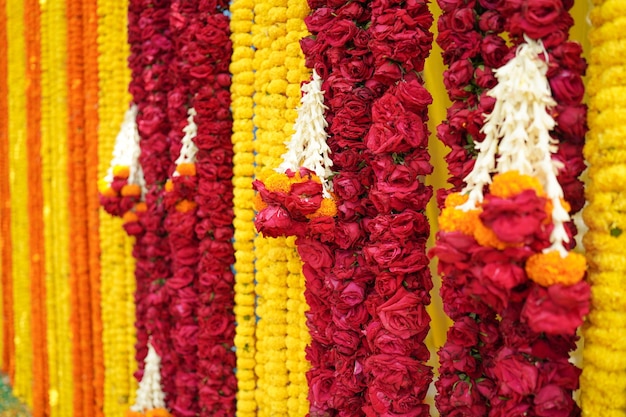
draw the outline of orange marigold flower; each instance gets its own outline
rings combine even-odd
[[[495,175],[489,189],[490,194],[502,198],[509,198],[519,194],[526,190],[534,189],[538,196],[543,196],[545,195],[543,187],[537,178],[527,175],[522,175],[517,171],[514,170]]]
[[[164,188],[166,192],[170,192],[174,190],[174,185],[171,179],[168,179],[165,184],[164,187]]]
[[[145,417],[144,413],[140,412],[133,411],[129,410],[126,410],[124,414],[124,417]]]
[[[118,195],[116,191],[111,187],[107,184],[105,187],[101,187],[99,191],[100,191],[100,194],[105,197],[115,197]]]
[[[195,163],[181,163],[176,167],[176,171],[182,176],[195,176],[196,174],[196,167]]]
[[[454,207],[445,207],[442,211],[438,219],[439,227],[440,230],[446,232],[452,232],[457,231],[467,235],[473,235],[476,223],[479,222],[478,216],[480,212],[479,210],[464,211],[460,210],[453,206]]]
[[[192,210],[196,208],[197,204],[195,202],[188,200],[185,199],[176,204],[175,209],[179,212],[187,212]]]
[[[147,410],[145,414],[146,417],[170,417],[170,414],[166,409],[162,408],[156,408],[158,409]]]
[[[477,242],[482,246],[491,247],[502,250],[513,245],[511,245],[498,239],[498,238],[494,231],[483,224],[477,216],[474,229],[474,237]]]
[[[130,167],[121,165],[117,165],[113,167],[113,173],[114,177],[123,178],[121,179],[126,179],[129,177],[130,173]]]
[[[145,202],[140,202],[135,204],[135,212],[146,212],[147,210],[147,206]]]
[[[121,191],[121,195],[126,197],[127,196],[140,196],[142,191],[140,186],[135,184],[127,184],[122,187]]]
[[[268,207],[267,203],[262,199],[260,193],[256,193],[253,199],[253,204],[254,210],[258,212]]]
[[[290,190],[292,182],[285,174],[275,173],[271,175],[263,182],[267,190],[271,192],[283,192],[288,193]]]
[[[583,279],[586,269],[586,260],[584,256],[570,251],[564,259],[558,251],[549,251],[551,252],[534,254],[527,260],[525,268],[528,275],[531,280],[545,287],[556,284],[573,285],[579,282]]]
[[[126,223],[134,222],[138,221],[138,217],[136,213],[132,211],[127,211],[122,217],[123,221]]]
[[[456,192],[457,193],[452,193],[447,196],[445,202],[445,207],[456,207],[463,204],[468,201],[469,195],[467,194],[463,194]]]
[[[336,203],[334,199],[327,198],[323,198],[321,202],[320,206],[315,212],[311,214],[306,216],[307,218],[311,219],[319,217],[333,217],[337,215],[337,208]]]

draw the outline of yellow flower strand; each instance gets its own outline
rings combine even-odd
[[[307,388],[304,374],[307,365],[302,364],[304,346],[308,338],[302,340],[304,323],[303,292],[304,286],[300,262],[292,239],[268,239],[258,236],[255,241],[258,304],[257,313],[260,318],[257,328],[257,375],[258,379],[256,397],[259,409],[258,416],[290,416],[305,415],[308,410],[303,393]],[[257,1],[255,5],[255,22],[252,28],[252,40],[256,49],[252,67],[256,70],[254,101],[255,107],[254,121],[258,129],[256,133],[256,176],[266,178],[282,161],[285,145],[292,133],[292,127],[297,115],[295,109],[299,103],[300,93],[300,83],[308,78],[310,74],[305,68],[298,41],[308,34],[302,20],[308,12],[306,2],[282,0]]]
[[[26,49],[24,31],[24,6],[22,2],[8,1],[7,6],[8,66],[8,119],[11,204],[11,229],[13,269],[13,302],[15,337],[15,375],[13,389],[15,395],[31,407],[33,402],[32,393],[32,362],[33,358],[31,324],[30,265],[30,250],[27,237],[29,233],[28,198],[28,169],[29,163],[26,150],[27,142],[26,97]]]
[[[254,74],[252,70],[252,60],[254,53],[252,46],[251,29],[254,17],[254,0],[234,0],[230,8],[231,14],[231,39],[233,43],[233,51],[230,69],[232,74],[231,95],[232,99],[233,129],[232,139],[234,148],[233,167],[234,242],[235,256],[235,296],[236,334],[234,342],[236,348],[238,389],[237,396],[237,416],[242,417],[256,417],[257,405],[255,396],[256,386],[255,366],[256,344],[255,286],[254,245],[255,230],[253,222],[254,214],[252,203],[254,192],[251,185],[254,177],[254,139],[252,119],[253,112]]]
[[[589,171],[590,185],[587,189],[588,205],[582,215],[589,228],[584,240],[589,266],[589,280],[592,285],[592,308],[585,327],[584,367],[581,377],[581,399],[583,416],[626,416],[626,292],[622,291],[626,283],[626,262],[624,245],[626,236],[621,234],[626,230],[626,154],[625,101],[626,87],[626,34],[623,29],[626,25],[626,5],[622,0],[595,1],[596,7],[589,13],[594,26],[590,34],[591,46],[588,90],[589,100],[589,133],[585,151],[590,167]]]
[[[104,415],[108,417],[120,417],[134,403],[137,383],[133,376],[136,366],[134,346],[136,341],[136,335],[134,325],[135,319],[134,292],[136,287],[134,273],[135,260],[132,256],[133,239],[128,236],[123,229],[123,219],[111,216],[100,210],[101,289],[101,300],[105,373],[104,400]],[[105,175],[112,153],[115,139],[131,99],[127,91],[130,75],[126,60],[129,53],[129,47],[127,43],[127,23],[128,1],[105,0],[98,2],[99,23],[98,28],[98,67],[100,88],[99,107],[99,133],[98,137],[99,173],[100,178]]]
[[[67,76],[66,67],[67,27],[65,2],[61,0],[50,0],[40,4],[41,9],[42,75],[42,156],[44,211],[44,230],[46,265],[46,286],[47,330],[49,369],[49,396],[51,417],[71,417],[73,410],[73,390],[71,344],[68,277],[69,273],[69,234],[67,160]]]

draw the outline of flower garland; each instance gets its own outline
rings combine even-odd
[[[259,416],[303,415],[301,401],[288,403],[290,378],[300,382],[293,387],[294,392],[302,391],[304,365],[295,370],[298,358],[302,359],[301,352],[295,353],[291,338],[300,337],[302,316],[299,321],[293,321],[294,315],[287,317],[290,308],[300,311],[303,281],[300,268],[294,267],[298,260],[293,240],[282,237],[269,241],[259,236],[255,239],[257,311],[259,318],[256,335],[257,346],[256,363],[257,383],[256,398]],[[256,48],[252,64],[255,71],[254,122],[257,127],[255,144],[256,156],[256,178],[266,178],[282,161],[280,157],[285,151],[285,141],[291,135],[290,127],[297,117],[293,110],[299,101],[300,83],[309,77],[309,71],[305,69],[298,42],[305,31],[301,20],[306,13],[306,8],[302,2],[283,1],[257,3],[254,10],[255,20],[252,30],[252,43]],[[292,377],[290,367],[294,370]]]
[[[328,144],[335,173],[332,182],[337,201],[337,219],[320,222],[308,237],[300,236],[296,242],[303,261],[307,286],[306,295],[310,308],[308,323],[312,339],[307,355],[313,365],[308,374],[311,415],[410,413],[425,416],[429,408],[422,403],[432,374],[425,364],[429,354],[423,343],[429,320],[424,308],[431,285],[424,245],[428,231],[423,212],[431,191],[417,179],[431,171],[426,154],[426,107],[431,100],[416,73],[422,70],[432,37],[429,31],[432,18],[424,2],[391,5],[374,2],[369,4],[317,4],[306,24],[314,37],[303,40],[302,45],[308,64],[322,76],[328,109],[325,116],[330,126]],[[386,248],[407,248],[393,256]],[[394,358],[392,363],[389,347],[393,346]],[[398,377],[391,383],[391,373]]]
[[[133,225],[138,236],[133,253],[137,261],[135,272],[137,289],[135,294],[137,339],[136,350],[136,359],[140,369],[135,375],[139,380],[142,375],[143,360],[147,353],[148,336],[152,336],[153,344],[162,361],[161,374],[167,404],[175,400],[175,365],[170,338],[170,320],[168,308],[169,295],[164,283],[172,275],[169,242],[164,225],[166,213],[163,203],[164,185],[173,166],[166,138],[171,129],[167,117],[167,93],[172,87],[170,78],[164,76],[173,55],[173,46],[169,34],[170,2],[146,2],[131,0],[129,4],[128,42],[132,51],[128,61],[132,76],[129,89],[138,108],[137,121],[141,152],[139,158],[146,184],[145,209],[140,210],[137,221]],[[151,31],[141,31],[143,24],[150,26]]]
[[[93,379],[93,401],[88,412],[96,417],[103,417],[104,377],[104,356],[102,340],[102,323],[100,285],[100,245],[99,222],[99,199],[96,194],[85,190],[87,196],[86,207],[86,228],[88,253],[87,254],[87,268],[89,272],[88,280],[90,296],[89,306],[90,310],[90,325]],[[98,69],[98,1],[93,0],[82,3],[83,12],[82,16],[83,32],[83,51],[85,68]],[[97,138],[100,125],[98,114],[99,92],[99,75],[97,70],[86,70],[84,74],[85,98],[84,126],[85,138]],[[85,186],[98,182],[98,140],[86,140],[85,167]]]
[[[135,351],[133,347],[136,341],[135,329],[133,325],[135,321],[135,308],[133,295],[136,287],[134,274],[135,264],[131,251],[133,246],[130,238],[122,228],[123,222],[121,218],[110,216],[101,209],[99,219],[101,266],[100,284],[102,325],[103,362],[101,371],[104,377],[104,387],[102,409],[105,416],[120,416],[133,403],[137,384],[133,376],[135,365]],[[108,93],[100,95],[98,102],[98,178],[104,177],[109,166],[110,157],[113,153],[114,139],[120,128],[122,116],[127,109],[130,97],[127,91],[130,75],[126,61],[129,49],[127,41],[128,1],[107,0],[98,2],[98,75],[100,90]]]
[[[587,192],[589,203],[584,212],[584,219],[589,228],[584,238],[585,247],[590,265],[589,280],[592,285],[592,308],[585,331],[584,366],[581,378],[581,395],[583,416],[626,416],[626,367],[622,360],[626,347],[621,336],[624,324],[623,315],[625,308],[623,286],[624,269],[622,256],[624,236],[622,232],[626,226],[622,221],[623,201],[623,173],[620,165],[624,160],[622,140],[624,133],[621,123],[623,117],[619,114],[623,106],[621,94],[625,87],[626,64],[616,55],[620,42],[624,42],[623,27],[623,5],[614,0],[598,1],[590,15],[593,27],[589,36],[592,45],[587,90],[589,98],[589,124],[590,130],[585,148],[585,154],[590,166],[589,172],[590,184]]]
[[[10,230],[12,245],[12,277],[21,277],[13,280],[13,314],[15,322],[15,374],[13,382],[14,394],[31,407],[33,403],[32,391],[33,361],[31,319],[30,264],[28,239],[22,238],[29,233],[29,223],[28,194],[13,191],[11,198],[11,225]],[[7,7],[8,64],[8,131],[9,161],[11,174],[10,179],[10,190],[28,190],[29,162],[26,157],[25,140],[28,126],[25,112],[23,110],[26,106],[26,86],[25,82],[26,70],[26,60],[24,28],[24,3],[10,2]]]
[[[232,140],[234,153],[233,162],[234,247],[235,251],[235,304],[234,311],[237,324],[234,341],[237,359],[237,415],[241,417],[255,417],[257,408],[255,393],[256,388],[255,367],[256,342],[255,335],[256,322],[255,305],[254,225],[251,220],[254,216],[252,204],[254,193],[251,186],[254,174],[254,137],[252,119],[253,112],[254,74],[252,70],[252,60],[254,53],[250,31],[253,23],[254,14],[253,10],[254,2],[250,0],[234,0],[230,7],[231,16],[230,25],[233,49],[230,70],[232,74],[231,90],[233,126]]]
[[[161,384],[160,365],[160,358],[152,346],[148,341],[148,353],[145,359],[144,373],[138,388],[135,402],[130,411],[126,413],[126,417],[171,417],[165,406],[165,395],[162,390]]]
[[[73,369],[71,351],[69,295],[70,291],[67,278],[69,274],[69,217],[68,213],[69,187],[66,174],[68,165],[67,148],[68,109],[66,105],[59,105],[57,100],[66,104],[67,94],[67,77],[66,56],[67,36],[66,3],[61,0],[53,0],[41,4],[41,48],[42,100],[41,143],[44,207],[50,207],[50,216],[45,219],[44,240],[44,247],[46,271],[46,301],[47,333],[50,383],[50,416],[69,417],[73,414],[73,404],[74,382],[72,373]]]
[[[33,352],[33,380],[32,384],[33,400],[32,414],[36,417],[44,417],[47,406],[49,392],[47,365],[48,361],[46,331],[44,240],[43,232],[44,228],[42,184],[42,168],[40,163],[29,164],[28,185],[29,204],[28,204],[31,287],[31,305]],[[26,111],[29,122],[27,142],[27,160],[36,162],[41,156],[41,85],[39,76],[41,61],[40,40],[39,1],[30,0],[25,2],[25,14],[26,60],[31,64],[26,66]]]
[[[92,348],[91,315],[91,291],[89,285],[87,205],[86,160],[86,144],[84,132],[85,125],[84,50],[84,37],[82,1],[67,1],[68,30],[67,35],[68,122],[67,133],[67,165],[69,196],[68,202],[69,214],[69,232],[72,237],[72,249],[69,255],[70,317],[71,332],[74,336],[72,345],[73,377],[75,381],[89,381],[84,384],[74,384],[74,414],[93,415],[94,399],[94,392],[93,388],[94,372]]]
[[[14,363],[15,353],[14,336],[15,332],[12,306],[13,302],[12,277],[12,243],[10,238],[11,216],[10,204],[11,200],[9,181],[0,181],[0,229],[0,251],[1,260],[0,269],[2,273],[1,286],[3,295],[2,310],[3,315],[2,324],[2,340],[0,344],[2,348],[1,360],[2,368],[9,374],[10,378],[14,378]],[[10,172],[10,165],[8,131],[8,98],[5,94],[0,100],[0,175],[4,178],[9,178]],[[8,64],[6,59],[0,62],[0,89],[8,92]],[[2,0],[0,4],[0,26],[7,28],[6,1]],[[8,50],[8,34],[5,30],[0,32],[0,48],[6,51]]]
[[[495,72],[501,83],[479,100],[490,110],[496,108],[486,117],[480,140],[474,144],[472,133],[455,131],[459,123],[450,118],[439,135],[459,145],[469,138],[470,145],[479,152],[471,171],[465,178],[467,195],[450,194],[439,220],[441,231],[434,254],[440,257],[439,270],[444,276],[442,295],[446,312],[457,321],[442,352],[442,378],[438,383],[438,406],[443,416],[467,406],[472,415],[483,415],[486,411],[504,413],[542,412],[547,407],[555,407],[564,413],[576,413],[577,407],[571,397],[578,384],[578,371],[567,359],[576,339],[575,332],[588,308],[589,288],[582,279],[586,265],[580,255],[566,252],[572,247],[568,204],[560,201],[564,193],[576,210],[581,207],[578,155],[584,132],[584,117],[564,127],[563,113],[581,111],[580,75],[585,66],[580,57],[580,46],[565,40],[571,20],[563,4],[554,1],[552,12],[539,28],[537,21],[542,6],[531,1],[523,10],[512,5],[490,5],[502,17],[515,45],[520,45],[524,34],[527,43],[517,49],[517,57]],[[447,87],[453,100],[472,90],[462,85],[473,80],[471,76],[450,77]],[[532,92],[533,102],[516,101],[523,93],[504,92],[508,85]],[[575,158],[571,167],[563,171],[564,153]],[[457,102],[456,112],[462,115],[464,102]],[[528,78],[533,71],[541,71],[541,78]],[[489,193],[483,198],[483,186],[489,183]],[[479,330],[486,320],[491,331]],[[497,138],[501,131],[506,133],[499,144]],[[538,44],[529,38],[542,38],[543,42]],[[558,398],[558,405],[552,405],[550,398]],[[548,65],[538,59],[542,52]],[[529,116],[511,118],[512,113]],[[563,77],[572,90],[564,88]],[[551,353],[543,351],[545,346],[551,346]],[[556,128],[552,113],[559,120]],[[561,141],[559,150],[552,144]],[[569,299],[569,308],[561,302]],[[546,114],[546,107],[556,110]],[[549,31],[542,26],[549,22]],[[502,319],[495,321],[496,312]]]

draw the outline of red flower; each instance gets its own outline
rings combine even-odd
[[[430,319],[426,311],[423,303],[423,299],[414,293],[401,289],[395,295],[377,309],[380,321],[387,331],[404,339],[407,339],[427,329]]]

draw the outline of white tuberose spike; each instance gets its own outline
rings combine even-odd
[[[294,125],[294,133],[287,145],[287,152],[282,155],[283,163],[275,170],[283,174],[288,169],[296,172],[301,166],[312,170],[321,179],[324,190],[324,196],[328,198],[332,189],[332,185],[328,180],[332,172],[330,168],[333,164],[329,156],[330,150],[326,142],[327,136],[326,129],[329,125],[324,117],[324,112],[327,107],[324,104],[324,93],[321,89],[322,79],[314,70],[312,80],[302,85],[302,96],[297,119]]]
[[[113,166],[125,166],[129,167],[129,174],[128,183],[138,185],[142,188],[142,197],[147,191],[142,169],[139,161],[139,157],[141,153],[140,140],[136,122],[137,112],[137,105],[133,104],[126,112],[119,132],[116,138],[113,153],[113,157],[104,180],[110,185],[114,179],[113,170]]]
[[[518,47],[515,58],[494,72],[499,83],[486,94],[497,99],[492,113],[486,116],[482,131],[486,138],[475,147],[479,151],[473,171],[464,179],[467,184],[463,192],[469,194],[469,200],[459,208],[466,210],[476,209],[476,204],[483,200],[483,187],[491,182],[491,174],[517,170],[520,174],[535,176],[540,180],[548,198],[552,201],[554,209],[552,215],[554,228],[550,238],[552,245],[545,251],[558,250],[565,257],[567,252],[564,245],[569,239],[563,224],[571,219],[561,203],[562,189],[557,180],[558,171],[561,167],[560,163],[552,159],[552,154],[557,150],[556,143],[549,134],[556,124],[548,110],[556,105],[546,76],[548,67],[539,57],[545,50],[541,41],[537,42],[525,36],[525,42]]]
[[[175,162],[177,166],[183,163],[196,163],[196,156],[198,149],[193,140],[197,135],[197,126],[194,120],[194,117],[197,113],[193,107],[188,109],[188,119],[187,117],[188,124],[183,128],[184,136],[182,139],[182,147],[179,156]],[[174,172],[173,176],[179,176],[178,172]]]
[[[135,404],[131,407],[131,411],[142,412],[158,408],[165,408],[164,395],[161,385],[160,364],[161,360],[150,342],[148,342],[148,353],[144,361],[145,365],[143,377],[138,387]]]

